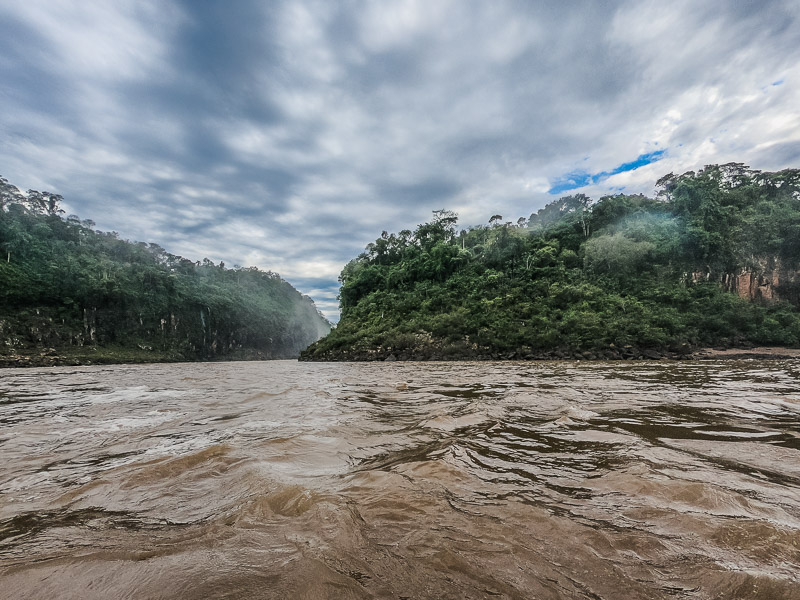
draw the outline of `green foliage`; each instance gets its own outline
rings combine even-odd
[[[63,218],[58,195],[28,191],[25,195],[0,177],[0,343],[0,352],[16,352],[32,347],[76,348],[97,346],[133,349],[137,356],[150,352],[174,358],[192,359],[244,355],[270,358],[296,356],[303,348],[330,330],[330,325],[319,313],[310,298],[303,296],[276,274],[252,268],[227,269],[208,260],[196,262],[171,254],[156,244],[133,243],[117,239],[117,235],[92,230],[94,223],[71,216]]]
[[[600,235],[588,240],[584,246],[585,260],[587,269],[599,273],[607,273],[622,278],[630,277],[651,264],[652,256],[656,246],[649,241],[637,241],[620,232],[610,235]]]
[[[514,225],[496,214],[489,224],[456,232],[454,214],[437,210],[433,220],[412,231],[383,235],[343,269],[341,295],[342,321],[330,335],[311,346],[302,356],[311,359],[410,357],[422,358],[527,356],[558,350],[618,356],[625,348],[662,349],[704,345],[742,343],[800,345],[799,286],[790,279],[776,290],[794,302],[762,303],[750,301],[732,293],[735,276],[744,270],[790,273],[800,265],[800,170],[764,173],[733,163],[660,179],[657,198],[634,195],[607,196],[594,203],[583,194],[561,198]]]

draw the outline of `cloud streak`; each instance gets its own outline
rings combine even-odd
[[[766,170],[800,165],[800,6],[791,0],[760,3],[628,2],[613,5],[587,1],[561,6],[522,2],[401,1],[332,3],[308,0],[272,3],[124,2],[90,4],[74,1],[19,0],[0,4],[0,136],[0,173],[19,186],[61,193],[72,211],[128,238],[157,242],[176,254],[274,270],[316,299],[327,315],[335,319],[336,278],[342,266],[383,230],[411,229],[441,207],[459,211],[463,225],[485,222],[492,214],[529,215],[561,192],[579,191],[594,196],[620,191],[649,193],[659,176],[735,159]]]

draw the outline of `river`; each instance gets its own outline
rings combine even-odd
[[[581,599],[697,598],[800,599],[800,362],[796,360],[691,362],[411,363],[299,363],[291,361],[9,369],[0,373],[0,599],[240,598],[460,598]]]

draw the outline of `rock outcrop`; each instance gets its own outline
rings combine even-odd
[[[710,271],[699,271],[693,272],[687,277],[688,281],[694,284],[706,281],[718,281],[726,291],[734,293],[744,299],[756,302],[771,303],[781,301],[787,301],[796,305],[800,305],[800,270],[786,266],[776,257],[769,257],[757,260],[753,266],[744,267],[735,271],[716,275]]]

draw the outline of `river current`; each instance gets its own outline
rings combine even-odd
[[[797,360],[700,362],[404,363],[299,363],[291,361],[47,368],[0,371],[0,599],[402,598],[639,599],[651,598],[800,599],[800,364]]]

